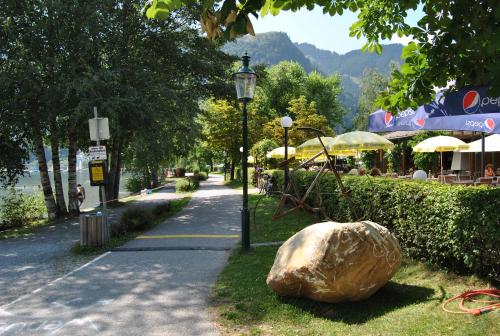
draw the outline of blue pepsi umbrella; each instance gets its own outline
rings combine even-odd
[[[373,113],[369,117],[369,124],[368,131],[373,132],[410,131],[415,130],[445,130],[474,131],[481,132],[483,144],[482,148],[484,149],[484,134],[500,134],[500,97],[495,97],[488,95],[486,87],[466,87],[466,88],[446,94],[438,93],[433,102],[419,107],[415,110],[409,109],[398,113],[398,116],[393,116],[390,112],[379,110]],[[481,158],[482,171],[484,171],[484,151],[482,151]]]
[[[373,113],[369,117],[369,124],[368,131],[373,132],[407,131],[416,130],[446,130],[475,131],[490,134],[500,134],[500,97],[487,96],[487,87],[469,87],[461,90],[449,93],[445,95],[438,93],[434,101],[429,104],[423,105],[415,110],[410,109],[399,112],[397,116],[393,116],[390,112],[379,110]]]

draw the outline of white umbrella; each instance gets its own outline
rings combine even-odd
[[[459,139],[449,136],[435,136],[437,137],[432,137],[425,140],[416,145],[413,149],[414,152],[441,152],[441,175],[443,175],[443,167],[442,152],[447,151],[455,151],[469,148],[469,145]]]
[[[495,152],[500,151],[500,134],[495,134],[484,138],[486,139],[485,140],[485,152]],[[478,140],[470,143],[469,144],[469,149],[460,150],[460,152],[481,152],[482,148],[481,139]]]

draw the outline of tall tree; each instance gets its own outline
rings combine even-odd
[[[307,74],[303,68],[298,63],[294,62],[284,61],[265,70],[265,80],[261,81],[260,78],[258,86],[262,89],[257,91],[256,98],[258,104],[261,101],[266,102],[261,107],[275,111],[275,115],[282,116],[287,115],[290,101],[303,96],[309,101],[314,101],[317,112],[325,117],[330,127],[333,127],[340,123],[344,112],[338,100],[338,96],[341,90],[340,77],[336,75],[326,77],[317,72]]]
[[[242,119],[241,114],[237,108],[225,100],[217,100],[211,99],[204,103],[203,109],[204,111],[200,116],[199,121],[203,128],[202,132],[206,140],[212,148],[221,152],[225,152],[231,162],[230,179],[234,180],[235,167],[241,158],[241,153],[238,151],[242,143],[242,135],[241,131]]]
[[[292,99],[289,103],[288,112],[294,121],[292,126],[289,130],[289,146],[297,146],[315,136],[313,134],[296,129],[299,127],[312,127],[320,130],[324,132],[326,136],[333,136],[334,134],[333,130],[329,127],[326,117],[320,114],[316,110],[316,106],[315,102],[308,102],[304,95],[296,99]],[[264,127],[263,134],[265,138],[274,140],[277,144],[283,144],[284,134],[284,130],[280,122],[281,118],[278,117],[267,123]]]

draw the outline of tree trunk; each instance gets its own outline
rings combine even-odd
[[[234,160],[231,160],[230,175],[230,181],[234,181],[235,171],[235,164]]]
[[[114,194],[116,199],[120,198],[119,197],[119,193],[121,174],[121,158],[122,160],[121,154],[118,154],[116,166],[117,166],[117,169],[115,171],[115,182],[114,186],[113,193]],[[118,153],[121,153],[121,147],[120,150]]]
[[[79,216],[79,203],[77,197],[77,177],[76,175],[77,153],[76,134],[70,134],[69,137],[68,163],[68,207],[69,211],[72,216]]]
[[[118,199],[119,195],[120,172],[121,158],[120,160],[121,146],[121,142],[119,139],[115,139],[111,148],[110,158],[109,162],[108,181],[106,188],[106,193],[108,200],[114,200]]]
[[[42,189],[44,195],[44,199],[49,219],[53,219],[56,218],[58,210],[53,194],[49,175],[46,160],[43,143],[42,137],[39,130],[35,128],[33,133],[35,142],[36,152],[40,174]]]
[[[59,154],[59,140],[56,133],[53,133],[51,136],[52,161],[55,189],[56,203],[58,210],[58,216],[62,215],[67,214],[66,201],[65,203],[63,185],[61,173],[60,159]]]
[[[151,169],[151,186],[152,188],[156,188],[159,186],[158,173],[158,167],[157,165],[153,165],[153,166]]]

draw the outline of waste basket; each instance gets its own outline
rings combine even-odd
[[[100,212],[96,213],[90,214],[84,214],[80,215],[80,246],[86,246],[91,247],[102,246],[109,242],[110,236],[110,232],[107,220],[107,218]]]

